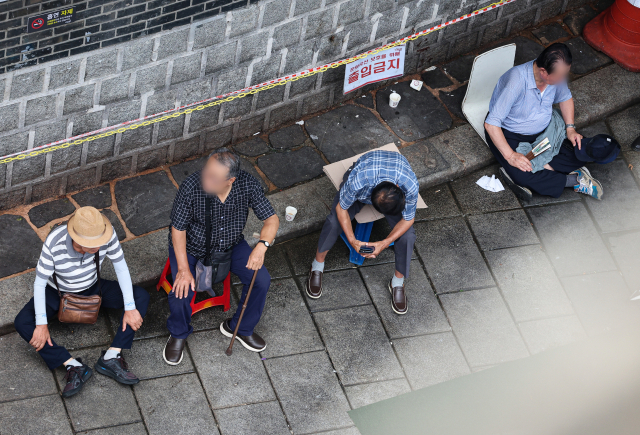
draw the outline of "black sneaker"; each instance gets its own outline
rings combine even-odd
[[[123,384],[128,385],[138,384],[139,380],[133,373],[128,370],[128,366],[122,355],[119,353],[117,357],[108,360],[104,360],[105,351],[102,351],[101,357],[99,358],[94,367],[97,372],[110,377]]]
[[[67,398],[77,394],[83,387],[86,382],[92,375],[93,371],[89,366],[83,364],[81,358],[75,359],[83,365],[81,366],[67,366],[67,372],[64,378],[66,384],[62,392],[62,397]]]
[[[532,192],[527,188],[517,185],[506,172],[503,167],[500,167],[499,173],[502,180],[513,192],[518,198],[524,201],[529,202],[532,198]]]

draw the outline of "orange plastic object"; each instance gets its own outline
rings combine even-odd
[[[230,272],[223,282],[223,294],[220,296],[211,297],[197,303],[195,301],[197,293],[195,293],[190,303],[192,310],[192,315],[207,308],[222,305],[226,313],[230,308],[230,296],[231,292],[230,279]],[[158,292],[162,288],[167,294],[171,292],[172,288],[171,284],[167,279],[167,277],[171,272],[170,260],[167,260],[159,281],[156,287]]]
[[[594,48],[606,54],[622,67],[633,72],[640,72],[640,7],[632,5],[628,0],[617,0],[612,6],[600,14],[586,25],[583,31],[583,39]]]

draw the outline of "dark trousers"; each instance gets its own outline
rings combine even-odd
[[[15,318],[14,323],[15,329],[24,340],[30,342],[36,326],[35,319],[34,299],[32,297]],[[115,281],[101,280],[101,287],[102,297],[101,308],[124,309],[124,302],[119,284]],[[50,369],[54,369],[72,357],[65,347],[57,345],[52,339],[53,347],[46,343],[39,353]],[[46,313],[49,321],[58,315],[60,300],[57,290],[48,285],[45,292],[46,302]],[[130,349],[132,344],[135,333],[128,324],[125,331],[119,325],[111,347],[126,349]],[[146,314],[150,296],[146,290],[138,286],[133,286],[133,292],[136,308],[143,318]],[[98,284],[96,283],[85,291],[76,294],[87,296],[98,294]]]
[[[264,308],[267,292],[270,286],[271,278],[264,265],[259,270],[238,333],[239,335],[250,336],[261,317]],[[167,328],[172,336],[179,339],[185,339],[194,331],[190,323],[192,311],[190,305],[194,292],[190,289],[188,296],[182,299],[176,298],[173,291],[168,294],[168,299],[170,310],[170,314],[167,320]],[[230,271],[238,277],[243,285],[241,300],[235,313],[230,322],[231,329],[235,329],[254,271],[246,268],[247,262],[252,249],[244,239],[232,248],[231,263]],[[178,270],[177,261],[173,247],[169,247],[169,258],[174,282]],[[187,257],[191,273],[195,279],[196,274],[195,269],[198,259],[187,253]]]
[[[489,135],[485,129],[485,137],[492,153],[511,178],[517,185],[528,188],[540,194],[557,198],[561,195],[565,187],[566,181],[566,175],[583,166],[584,162],[579,161],[575,156],[573,149],[570,149],[563,144],[560,148],[560,152],[553,158],[549,164],[555,171],[544,169],[535,173],[531,172],[524,172],[508,163],[493,143]],[[526,142],[533,143],[540,133],[529,135],[524,135],[511,132],[502,128],[505,137],[511,148],[515,151],[520,142]]]
[[[396,270],[402,274],[407,278],[409,274],[412,254],[416,237],[414,228],[412,225],[406,232],[395,241],[394,245]],[[343,230],[338,219],[336,209],[339,203],[340,196],[338,191],[334,199],[330,213],[327,217],[321,232],[318,244],[318,252],[322,253],[328,251],[335,243]],[[350,219],[353,220],[356,214],[364,207],[363,203],[356,201],[348,210]],[[402,215],[385,215],[386,220],[392,228],[403,218]],[[345,180],[348,174],[346,173]]]

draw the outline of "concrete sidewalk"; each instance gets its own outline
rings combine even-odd
[[[231,358],[223,355],[228,342],[216,328],[229,314],[216,307],[195,315],[183,363],[173,368],[162,361],[168,311],[165,294],[149,287],[152,300],[145,322],[126,358],[143,382],[130,388],[96,374],[78,397],[61,399],[62,369],[50,373],[34,351],[11,330],[14,316],[32,295],[33,271],[44,238],[52,226],[67,219],[78,206],[93,205],[105,212],[117,228],[135,283],[154,284],[166,260],[168,215],[179,183],[201,163],[195,159],[50,201],[4,212],[0,218],[0,342],[0,432],[107,435],[118,433],[307,434],[356,435],[347,410],[529,355],[607,330],[638,325],[640,305],[628,301],[640,288],[636,264],[640,259],[640,153],[630,152],[629,143],[640,134],[640,74],[628,73],[585,45],[566,16],[567,27],[549,23],[513,39],[518,45],[517,64],[532,59],[542,47],[556,40],[569,41],[576,54],[574,67],[579,73],[570,84],[576,102],[578,131],[586,136],[607,132],[619,139],[624,151],[612,165],[589,167],[605,188],[601,203],[568,190],[557,200],[535,196],[530,204],[521,204],[508,189],[494,195],[474,184],[483,175],[498,174],[487,147],[458,113],[473,56],[464,56],[421,75],[428,89],[405,95],[397,112],[387,112],[386,94],[407,86],[406,81],[391,85],[332,110],[251,141],[232,145],[246,160],[247,169],[262,178],[282,222],[277,246],[269,250],[266,264],[273,278],[264,315],[256,331],[268,341],[268,348],[259,356],[238,346]],[[407,284],[409,314],[401,317],[392,313],[386,283],[393,270],[392,250],[356,269],[348,260],[348,250],[340,240],[328,256],[323,298],[307,300],[302,286],[335,188],[319,173],[323,164],[394,141],[417,173],[428,209],[419,211],[412,274]],[[118,328],[116,313],[102,312],[95,326],[51,324],[52,337],[92,365]],[[384,222],[376,222],[371,240],[379,240],[389,229]],[[284,221],[284,208],[291,204],[300,210],[294,222]],[[252,214],[245,232],[248,241],[260,225]],[[231,310],[235,310],[240,289],[235,285]],[[116,278],[107,262],[105,277]]]

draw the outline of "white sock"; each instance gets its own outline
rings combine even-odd
[[[314,259],[312,263],[312,271],[316,271],[323,272],[324,270],[324,262],[318,262],[318,261]]]
[[[120,353],[119,351],[110,348],[110,349],[107,350],[103,358],[104,361],[109,360],[117,357]]]
[[[392,288],[399,287],[403,286],[404,281],[404,277],[400,278],[396,277],[394,273],[394,275],[392,279],[391,286]]]
[[[75,359],[73,359],[65,365],[65,368],[76,367],[80,367],[83,365]]]

